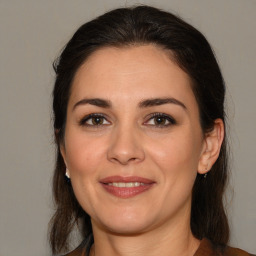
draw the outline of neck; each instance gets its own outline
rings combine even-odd
[[[173,222],[171,226],[167,223],[164,225],[146,232],[134,235],[123,235],[112,233],[107,233],[103,230],[94,226],[93,224],[94,240],[94,244],[90,256],[145,256],[143,255],[152,256],[158,255],[167,256],[171,255],[174,256],[193,256],[199,246],[200,242],[192,234],[190,227],[190,217],[187,221],[179,222]]]

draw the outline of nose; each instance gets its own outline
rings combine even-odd
[[[107,156],[109,161],[116,163],[122,164],[123,165],[127,165],[131,163],[138,163],[144,160],[145,156],[145,154],[143,148],[141,137],[138,133],[135,128],[130,127],[130,128],[124,127],[126,128],[118,128],[114,130],[111,136],[111,141],[108,150]]]

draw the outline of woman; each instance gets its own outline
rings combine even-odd
[[[58,151],[53,184],[54,194],[57,208],[51,224],[51,234],[50,239],[53,253],[59,253],[68,249],[68,237],[73,227],[77,222],[82,231],[85,239],[79,247],[68,255],[198,255],[250,255],[244,251],[228,247],[229,227],[222,200],[228,174],[226,144],[224,103],[225,89],[223,78],[210,46],[202,34],[194,28],[172,14],[147,6],[117,9],[103,15],[79,28],[67,45],[55,65],[56,79],[53,95],[54,126]]]

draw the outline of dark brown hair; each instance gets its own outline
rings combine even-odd
[[[201,128],[205,134],[213,128],[215,119],[220,118],[225,122],[224,102],[225,92],[225,85],[219,68],[210,45],[202,34],[193,27],[174,15],[149,6],[139,6],[137,7],[115,9],[81,26],[72,37],[54,64],[56,75],[55,86],[53,92],[53,102],[54,124],[57,148],[56,166],[53,181],[53,192],[56,205],[56,211],[51,221],[50,240],[53,253],[58,253],[68,248],[68,238],[75,223],[80,222],[85,238],[92,237],[92,232],[90,218],[77,201],[74,195],[72,187],[65,178],[65,165],[60,152],[60,144],[65,134],[65,127],[68,102],[73,79],[81,64],[93,53],[99,49],[107,46],[122,47],[127,46],[153,44],[171,52],[173,60],[190,76],[192,83],[192,88],[199,107]],[[198,173],[193,189],[191,217],[191,229],[195,237],[199,239],[206,237],[219,245],[225,245],[229,238],[229,227],[223,204],[223,195],[227,179],[227,163],[226,138],[224,138],[219,157],[209,173],[206,180]]]

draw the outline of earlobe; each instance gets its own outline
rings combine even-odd
[[[65,151],[64,140],[63,142],[61,138],[60,140],[60,134],[59,136],[60,131],[59,129],[55,129],[55,139],[57,144],[58,144],[61,156],[62,156],[66,166],[66,156]]]
[[[64,147],[63,143],[60,143],[59,149],[60,147],[60,152],[64,161],[66,168],[65,176],[68,183],[70,183],[70,172],[67,165],[66,159],[66,155],[65,146]]]
[[[60,152],[65,163],[66,167],[67,167],[66,159],[66,155],[65,148],[63,144],[64,143],[60,143],[59,149],[60,147]]]
[[[203,174],[207,173],[212,167],[213,165],[216,161],[218,159],[221,147],[224,137],[224,124],[222,119],[216,119],[214,123],[214,127],[213,128],[210,132],[205,134],[203,151],[200,158],[198,168],[198,173]]]

